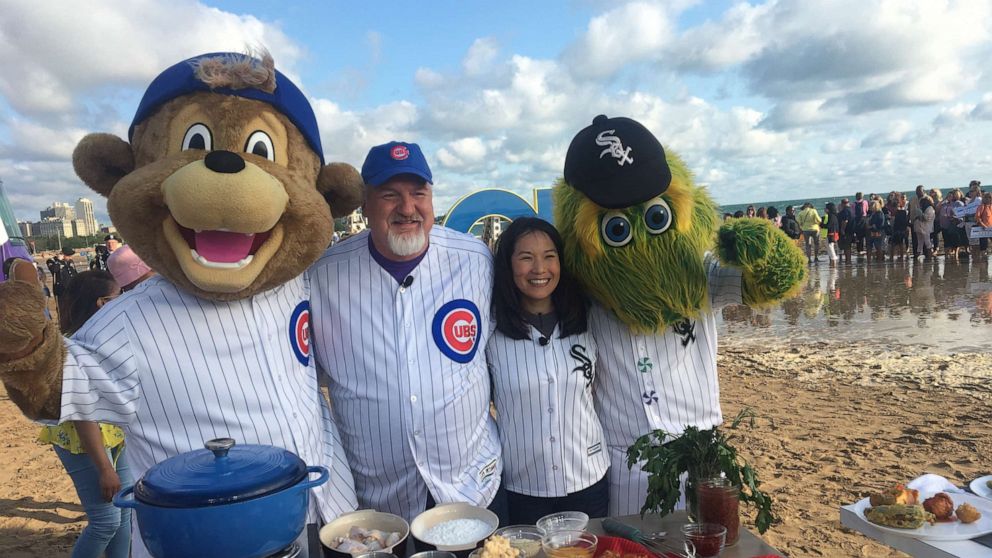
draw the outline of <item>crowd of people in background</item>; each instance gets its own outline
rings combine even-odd
[[[745,217],[770,219],[804,249],[809,265],[819,265],[821,239],[826,241],[826,258],[831,266],[842,260],[850,264],[856,256],[867,261],[922,259],[928,261],[941,254],[948,260],[968,258],[987,259],[989,238],[981,237],[972,242],[968,231],[975,227],[982,229],[992,228],[992,192],[983,192],[980,181],[971,180],[967,193],[955,187],[945,194],[938,188],[928,189],[920,184],[911,198],[902,192],[892,191],[888,195],[856,193],[853,203],[846,197],[838,203],[826,202],[822,215],[809,201],[798,210],[793,206],[786,206],[783,216],[775,206],[755,208],[752,204],[745,210],[724,214],[724,220]]]

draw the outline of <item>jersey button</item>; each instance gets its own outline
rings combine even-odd
[[[414,435],[419,437],[421,435],[421,431],[419,430],[415,430],[414,433]]]
[[[553,408],[548,408],[548,410],[549,414],[553,414],[554,410]]]
[[[414,403],[417,401],[417,397],[416,395],[412,395],[410,398],[410,401]]]
[[[552,436],[549,438],[550,442],[554,443],[556,440],[557,439],[553,436]]]
[[[551,468],[555,471],[557,471],[559,466],[555,465]]]

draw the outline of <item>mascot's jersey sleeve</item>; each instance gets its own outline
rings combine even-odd
[[[128,316],[120,312],[121,306],[113,301],[99,312],[74,336],[65,340],[67,352],[63,370],[61,421],[76,420],[93,421],[127,426],[135,419],[141,399],[141,387],[137,370],[137,362],[129,332],[130,326]]]
[[[687,425],[710,428],[722,422],[716,361],[717,344],[716,313],[722,306],[742,302],[742,274],[739,269],[720,265],[715,256],[707,255],[705,261],[707,267],[710,308],[704,311],[698,319],[684,320],[652,334],[636,334],[601,305],[594,304],[590,316],[590,326],[597,343],[599,363],[594,392],[601,423],[609,446],[625,449],[638,437],[659,428],[672,433],[681,433]]]

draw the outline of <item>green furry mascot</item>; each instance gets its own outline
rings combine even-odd
[[[705,189],[694,184],[692,175],[677,156],[667,152],[646,128],[632,119],[599,116],[573,139],[566,156],[564,178],[555,188],[555,218],[565,243],[564,263],[595,301],[589,320],[599,349],[595,394],[611,460],[610,477],[610,516],[639,513],[647,492],[647,472],[627,466],[626,449],[640,436],[657,429],[680,434],[688,425],[708,430],[722,423],[716,362],[716,311],[725,304],[770,305],[797,292],[806,276],[805,258],[797,246],[767,219],[737,219],[718,228],[716,206]]]

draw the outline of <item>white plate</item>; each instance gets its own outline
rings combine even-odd
[[[986,475],[971,482],[969,486],[974,493],[985,498],[992,499],[992,490],[986,482],[992,480],[992,475]]]
[[[955,510],[961,503],[968,503],[975,507],[982,515],[978,521],[970,524],[964,524],[957,520],[945,523],[939,522],[933,525],[925,523],[922,527],[915,529],[901,529],[883,526],[868,522],[864,515],[864,510],[871,507],[868,497],[855,504],[854,510],[858,515],[875,528],[890,533],[920,539],[950,541],[967,540],[987,534],[992,533],[992,501],[975,495],[956,493],[947,493],[954,502]],[[926,498],[920,498],[921,502]]]

